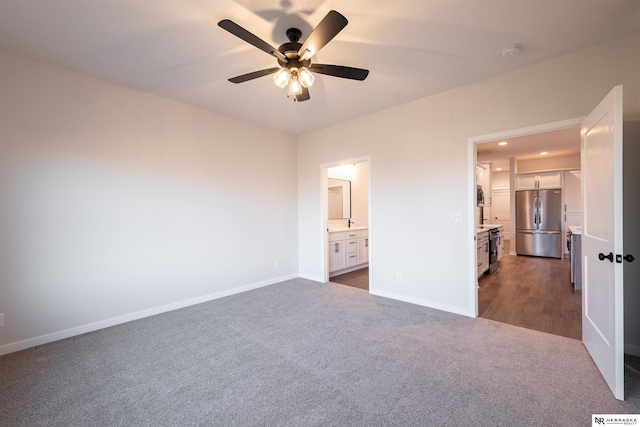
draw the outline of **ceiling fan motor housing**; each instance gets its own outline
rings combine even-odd
[[[286,31],[286,35],[290,42],[295,43],[299,41],[302,34],[301,30],[300,30],[296,28],[290,28]]]
[[[278,59],[279,66],[290,68],[296,68],[307,67],[310,65],[311,61],[308,59],[300,62],[298,52],[303,44],[296,42],[290,42],[281,45],[278,50],[286,56],[287,60]]]

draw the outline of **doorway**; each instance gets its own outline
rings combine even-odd
[[[506,240],[500,268],[491,274],[482,273],[476,276],[476,312],[478,316],[518,326],[581,340],[582,295],[580,291],[576,291],[571,283],[570,262],[568,258],[545,258],[516,255],[515,232],[515,202],[516,172],[535,172],[539,170],[552,170],[575,169],[580,167],[580,148],[579,127],[582,119],[575,119],[474,138],[470,138],[475,161],[499,170],[500,178],[497,186],[488,189],[492,200],[490,224],[503,225]],[[573,128],[575,132],[574,152],[564,143],[554,144],[554,135],[568,134]],[[534,146],[534,138],[547,144],[545,149]],[[507,147],[511,143],[526,142],[522,147]],[[561,234],[563,248],[565,244],[564,230]],[[520,162],[526,166],[519,170],[517,166]],[[565,163],[570,156],[574,164]],[[498,142],[504,143],[498,149]]]
[[[368,291],[369,289],[369,267],[364,268],[354,271],[330,277],[330,281],[333,283],[337,283],[343,285],[365,290]]]
[[[371,237],[370,220],[370,157],[364,157],[322,165],[322,171],[324,179],[323,196],[323,232],[326,257],[325,268],[325,277],[327,281],[368,291],[371,289],[370,271],[371,249],[369,242]],[[330,197],[331,189],[336,186],[339,182],[343,188],[348,190],[343,192],[341,211],[330,206],[337,197]],[[342,212],[338,216],[335,212]]]

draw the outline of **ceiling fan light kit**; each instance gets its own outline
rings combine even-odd
[[[285,68],[282,68],[274,74],[273,79],[275,83],[278,87],[283,88],[288,84],[291,77],[291,73],[289,69]]]
[[[310,99],[308,88],[314,83],[315,77],[312,72],[336,77],[362,81],[368,76],[369,70],[336,65],[311,64],[311,58],[346,26],[348,22],[346,18],[332,9],[316,27],[302,45],[298,42],[302,34],[298,28],[289,28],[286,33],[289,42],[282,45],[277,49],[232,21],[227,19],[221,21],[217,24],[225,30],[269,54],[277,59],[279,67],[256,71],[228,79],[233,83],[240,83],[274,73],[273,81],[280,88],[288,87],[287,96],[299,102]]]
[[[304,67],[297,71],[298,77],[300,80],[302,85],[307,88],[311,86],[314,82],[315,80],[315,76],[310,72],[308,68]]]
[[[297,96],[302,94],[303,90],[303,88],[297,76],[293,75],[289,83],[289,86],[287,96],[291,97],[292,96]]]
[[[305,67],[298,69],[294,67],[291,68],[283,67],[274,74],[273,79],[275,83],[278,87],[283,88],[289,85],[288,90],[288,96],[296,96],[302,94],[302,88],[309,88],[315,80],[315,76]]]

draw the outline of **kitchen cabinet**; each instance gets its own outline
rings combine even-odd
[[[487,271],[489,267],[489,234],[488,230],[486,231],[482,231],[477,234],[477,266],[478,270],[477,274],[479,278],[483,273]]]
[[[581,234],[582,232],[581,227],[571,226],[570,231],[571,234],[570,239],[571,251],[570,255],[571,269],[571,281],[574,285],[575,290],[582,290],[582,266],[581,243]]]
[[[477,185],[481,185],[482,187],[485,199],[484,204],[485,208],[487,207],[491,207],[492,203],[492,199],[491,192],[492,194],[491,171],[491,166],[490,162],[485,164],[477,164],[476,173],[476,181]]]
[[[562,188],[562,179],[563,175],[561,171],[551,171],[547,172],[525,173],[516,175],[516,190],[543,189],[551,189]]]
[[[486,168],[482,165],[477,163],[476,168],[476,181],[477,185],[481,185],[483,188],[485,191],[484,184],[486,172]]]
[[[368,248],[369,244],[368,233],[368,229],[359,229],[346,231],[342,230],[329,232],[328,245],[328,260],[330,276],[344,273],[366,267],[368,260]]]
[[[582,226],[582,195],[581,188],[582,178],[580,170],[568,170],[564,172],[564,189],[563,193],[564,201],[564,219],[565,231],[568,231],[570,226]],[[568,248],[565,247],[565,256],[568,255]]]
[[[503,227],[499,227],[499,232],[497,238],[497,250],[498,260],[502,260],[502,259],[504,252],[504,231]]]

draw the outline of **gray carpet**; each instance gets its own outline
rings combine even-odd
[[[640,413],[640,375],[636,358],[631,358],[625,374],[627,401],[615,401],[580,341],[481,319],[473,319],[369,295],[366,291],[331,283],[323,284],[297,279],[7,355],[0,358],[0,426],[172,426],[195,425],[236,426],[458,426],[566,426],[591,425],[591,413]]]

